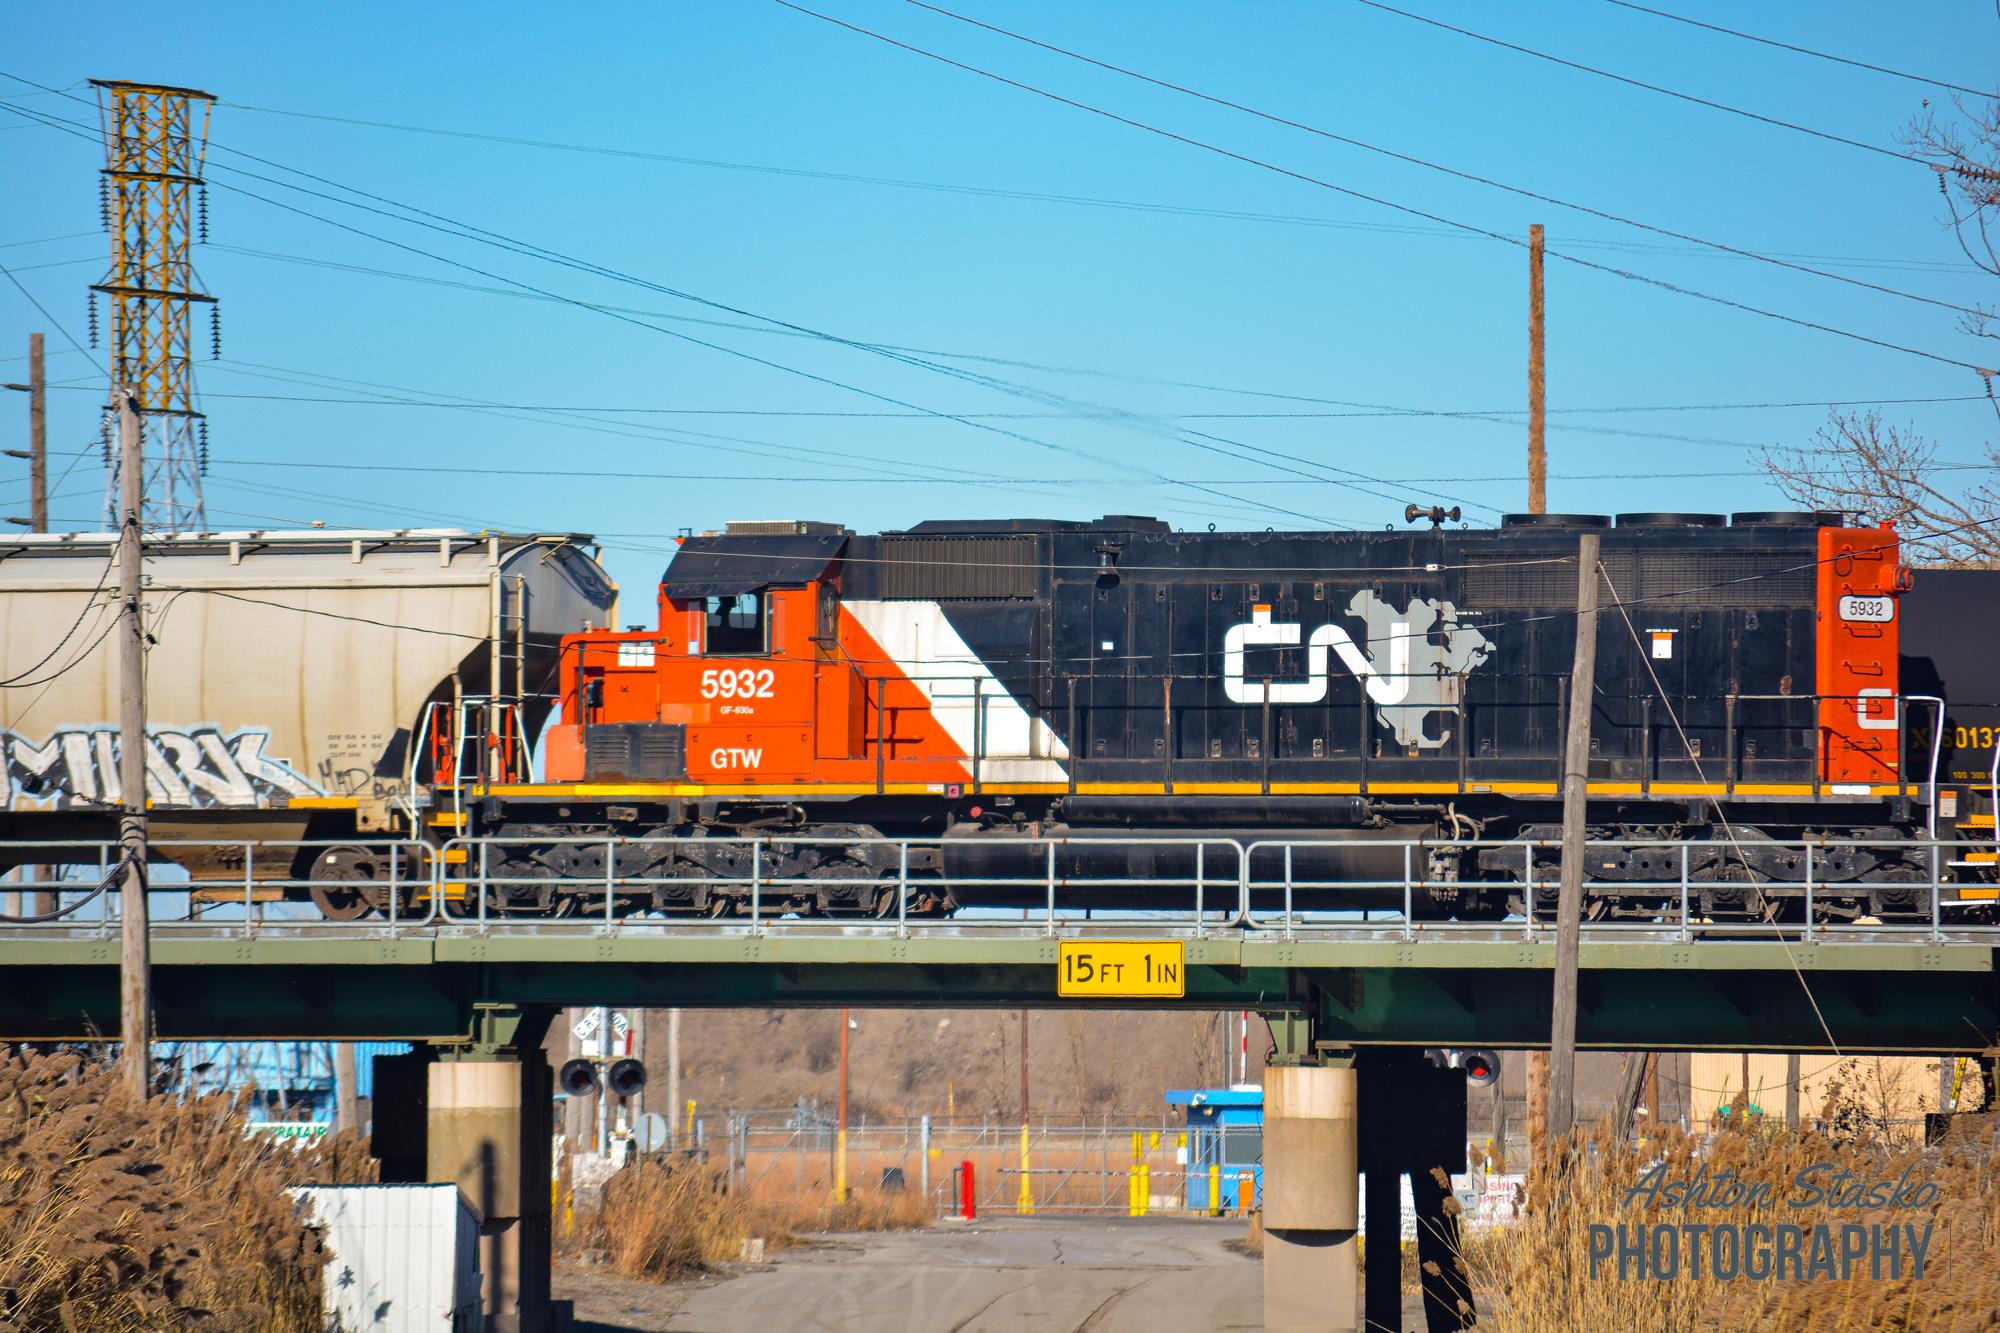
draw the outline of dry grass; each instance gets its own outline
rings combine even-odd
[[[320,1279],[327,1257],[282,1190],[300,1181],[342,1182],[374,1179],[373,1163],[354,1139],[303,1147],[246,1138],[240,1100],[223,1097],[135,1102],[108,1066],[73,1052],[41,1055],[0,1047],[0,1330],[22,1333],[134,1333],[138,1330],[212,1330],[216,1333],[306,1333],[320,1329]]]
[[[1509,1333],[1565,1328],[1614,1328],[1638,1333],[1757,1328],[1813,1333],[1884,1328],[1944,1333],[2000,1328],[2000,1195],[1988,1187],[1997,1152],[1991,1128],[1954,1136],[1941,1150],[1851,1135],[1866,1116],[1830,1115],[1831,1135],[1762,1124],[1709,1137],[1671,1136],[1640,1149],[1597,1156],[1559,1181],[1544,1174],[1531,1192],[1531,1210],[1519,1225],[1490,1232],[1469,1242],[1464,1258],[1483,1306],[1481,1327]],[[1667,1280],[1618,1280],[1611,1264],[1589,1273],[1589,1229],[1593,1224],[1630,1225],[1638,1223],[1935,1223],[1925,1276],[1916,1281],[1906,1256],[1902,1280],[1874,1280],[1863,1263],[1851,1280],[1718,1280],[1710,1273]],[[1803,1167],[1828,1161],[1873,1180],[1895,1180],[1904,1170],[1939,1187],[1938,1200],[1922,1210],[1793,1208],[1783,1202],[1795,1194],[1794,1177]],[[1682,1179],[1704,1163],[1712,1174],[1729,1169],[1747,1184],[1769,1183],[1776,1201],[1769,1205],[1688,1211],[1626,1201],[1647,1165],[1664,1157],[1670,1179]]]
[[[746,1190],[728,1190],[723,1175],[697,1165],[642,1161],[619,1172],[603,1185],[597,1211],[577,1214],[564,1248],[599,1251],[612,1270],[625,1277],[666,1281],[741,1258],[746,1239],[761,1238],[769,1250],[796,1245],[807,1232],[919,1229],[932,1221],[928,1203],[915,1191],[854,1190],[846,1204],[835,1205],[827,1194],[802,1195],[774,1183]]]

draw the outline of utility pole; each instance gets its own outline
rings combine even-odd
[[[147,889],[148,830],[147,825],[144,631],[140,616],[143,450],[138,404],[130,385],[118,385],[120,417],[119,573],[120,577],[120,673],[121,921],[121,1021],[123,1074],[128,1089],[141,1100],[149,1095],[152,1016]]]
[[[1029,1072],[1029,1010],[1023,1009],[1020,1013],[1020,1119],[1024,1128],[1029,1122],[1030,1093]],[[1226,1083],[1229,1074],[1226,1054],[1222,1079]]]
[[[335,1131],[349,1133],[358,1132],[360,1126],[355,1043],[351,1041],[334,1042]]]
[[[1529,350],[1528,373],[1529,409],[1528,468],[1528,512],[1538,514],[1547,512],[1546,481],[1544,311],[1544,227],[1539,223],[1530,226],[1529,263]]]
[[[5,451],[7,456],[30,462],[30,516],[26,519],[10,515],[6,521],[14,526],[24,526],[34,533],[46,533],[48,529],[46,482],[46,390],[43,334],[36,332],[29,335],[29,383],[8,383],[0,386],[11,391],[26,392],[29,396],[29,422],[30,448],[26,451],[10,449]]]
[[[667,1058],[667,1088],[669,1143],[678,1144],[681,1115],[680,1097],[681,1041],[681,1009],[676,1007],[668,1009]]]
[[[46,390],[44,336],[41,332],[30,333],[29,348],[30,370],[29,390],[31,473],[31,531],[42,534],[48,532],[46,425]]]
[[[46,489],[46,431],[44,353],[44,337],[39,331],[29,334],[30,375],[28,384],[8,383],[1,388],[29,393],[29,422],[30,448],[26,451],[6,449],[7,456],[28,460],[30,464],[30,517],[26,520],[10,515],[6,521],[17,526],[25,525],[34,533],[46,533],[48,524]],[[35,895],[34,912],[38,915],[54,912],[55,895],[39,891]],[[22,913],[23,894],[17,890],[7,895],[7,913],[18,918]],[[40,880],[45,872],[39,866],[23,866],[23,878]]]
[[[848,1201],[847,1152],[850,1011],[844,1007],[840,1012],[835,1199],[835,1204],[844,1204]]]
[[[1564,1138],[1572,1126],[1574,1111],[1580,924],[1586,835],[1587,786],[1596,653],[1600,537],[1588,531],[1580,539],[1578,592],[1573,667],[1570,679],[1568,721],[1564,747],[1562,844],[1548,1089],[1548,1142],[1552,1145]]]

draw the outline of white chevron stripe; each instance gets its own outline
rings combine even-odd
[[[845,600],[841,606],[865,629],[927,698],[932,715],[969,757],[980,739],[981,779],[996,782],[1066,782],[1069,774],[1059,761],[1070,758],[1062,740],[1040,719],[1032,718],[951,625],[942,608],[936,602]],[[976,721],[975,709],[984,711],[983,728]]]

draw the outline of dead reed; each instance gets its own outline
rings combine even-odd
[[[1503,1332],[1611,1328],[1637,1333],[1758,1328],[1814,1333],[1883,1328],[1949,1333],[2000,1328],[2000,1195],[1989,1187],[1997,1148],[1991,1124],[1959,1131],[1939,1149],[1852,1133],[1866,1118],[1836,1113],[1820,1120],[1833,1134],[1757,1124],[1700,1136],[1673,1134],[1608,1153],[1591,1153],[1581,1132],[1572,1146],[1577,1165],[1559,1178],[1545,1172],[1532,1184],[1530,1210],[1516,1226],[1495,1229],[1468,1241],[1464,1256],[1481,1303],[1481,1327]],[[1917,1226],[1933,1226],[1923,1277],[1917,1278],[1905,1245],[1900,1279],[1859,1261],[1846,1276],[1717,1277],[1711,1265],[1697,1275],[1686,1261],[1672,1277],[1619,1277],[1615,1261],[1591,1262],[1592,1228],[1664,1224]],[[1937,1197],[1918,1208],[1799,1202],[1808,1196],[1799,1173],[1827,1162],[1833,1166],[1807,1178],[1822,1183],[1842,1169],[1861,1180],[1931,1182]],[[1667,1181],[1727,1177],[1741,1183],[1746,1197],[1740,1204],[1702,1209],[1669,1206],[1644,1188],[1648,1172],[1658,1166]]]
[[[612,1270],[625,1277],[666,1281],[741,1258],[746,1240],[761,1238],[769,1250],[799,1244],[802,1235],[811,1232],[914,1229],[931,1222],[929,1206],[919,1193],[856,1189],[843,1205],[820,1193],[804,1195],[770,1184],[732,1191],[721,1174],[690,1163],[664,1164],[648,1159],[622,1169],[602,1186],[597,1210],[577,1214],[564,1248],[598,1251]]]
[[[129,1330],[209,1330],[219,1333],[318,1333],[321,1276],[326,1256],[283,1189],[301,1181],[344,1183],[375,1178],[364,1147],[353,1139],[300,1147],[246,1137],[241,1100],[229,1097],[133,1099],[108,1064],[72,1050],[43,1055],[0,1046],[0,1333],[125,1333]]]

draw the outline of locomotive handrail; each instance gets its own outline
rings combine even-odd
[[[765,935],[775,930],[909,936],[931,928],[972,935],[1032,931],[1043,939],[1099,931],[1208,938],[1265,932],[1289,940],[1311,933],[1416,939],[1506,935],[1544,941],[1550,926],[1546,894],[1559,882],[1561,839],[1401,839],[1080,837],[1005,838],[1003,846],[1034,859],[1040,869],[1027,875],[946,873],[929,859],[946,851],[950,839],[778,835],[725,839],[621,835],[460,837],[436,847],[413,839],[156,839],[160,861],[194,848],[240,856],[229,880],[153,881],[155,894],[189,893],[186,918],[153,919],[161,933],[196,931],[249,940],[274,931],[308,935],[363,931],[586,931],[601,935],[706,932]],[[1984,840],[1819,836],[1781,840],[1624,838],[1590,840],[1587,851],[1640,850],[1655,854],[1658,870],[1635,866],[1612,885],[1660,906],[1635,920],[1586,923],[1591,938],[1869,938],[1920,938],[1945,943],[1947,909],[2000,907],[1992,897],[1950,897],[1970,874],[1990,894],[1991,878],[1955,859]],[[348,882],[384,905],[384,917],[372,920],[292,919],[297,904],[274,908],[260,897],[313,888],[309,873],[259,878],[259,867],[327,848],[359,848],[377,855],[378,878]],[[573,921],[498,911],[497,896],[510,887],[587,884],[588,877],[515,872],[503,863],[505,848],[566,846],[602,849],[601,900],[570,896],[586,913]],[[878,849],[868,864],[878,872],[853,886],[895,895],[885,916],[792,915],[797,897],[829,885],[809,867],[772,873],[773,858],[807,846]],[[719,887],[748,896],[749,916],[704,918],[671,913],[620,923],[622,912],[653,913],[652,887]],[[1447,883],[1488,896],[1519,894],[1519,913],[1489,920],[1425,920],[1416,912],[1418,891]],[[1801,919],[1705,919],[1695,914],[1695,887],[1720,884],[1776,893]],[[1060,853],[1135,847],[1183,856],[1174,873],[1065,874]],[[620,867],[619,848],[690,846],[736,850],[747,863],[669,873]],[[1401,862],[1390,876],[1318,877],[1298,874],[1297,853],[1358,845]],[[1861,913],[1884,885],[1929,897],[1927,920],[1822,919],[1824,898],[1859,899]],[[95,863],[100,879],[118,854],[112,840],[17,840],[14,854],[68,864]],[[1828,858],[1871,849],[1898,853],[1906,879],[1886,881],[1857,878],[1867,867],[1851,864],[1826,877]],[[1427,855],[1442,848],[1466,858],[1500,849],[1513,863],[1485,861],[1478,879],[1430,875]],[[109,936],[117,908],[106,905],[93,917],[52,922],[0,922],[0,927]],[[972,901],[957,916],[929,925],[912,911],[926,894],[961,888]],[[1706,873],[1739,851],[1752,857],[1747,878],[1720,881],[1696,879],[1697,854]],[[1154,900],[1122,907],[1092,899],[1092,890],[1148,890]],[[45,880],[39,887],[74,899],[85,883]],[[979,903],[981,889],[1000,889],[1013,907]],[[1346,896],[1330,905],[1302,905],[1300,894]],[[1234,872],[1215,870],[1217,850],[1235,858]],[[1189,895],[1162,907],[1159,893]],[[218,919],[215,908],[241,911]]]
[[[548,925],[549,917],[507,913],[496,917],[490,909],[491,891],[581,882],[548,875],[507,873],[491,864],[491,849],[509,847],[603,849],[601,933],[615,934],[618,892],[667,886],[741,889],[748,891],[749,917],[672,918],[677,924],[709,928],[746,927],[753,936],[788,918],[806,922],[887,920],[867,917],[796,917],[786,910],[773,917],[766,911],[766,892],[813,891],[840,882],[894,887],[898,934],[907,934],[911,893],[934,887],[1015,889],[1034,884],[1042,889],[1042,933],[1056,935],[1060,889],[1191,889],[1193,908],[1155,909],[1185,919],[1196,939],[1242,920],[1241,843],[1229,838],[1090,837],[1058,835],[1009,839],[1010,848],[1042,850],[1043,873],[1034,877],[949,873],[934,880],[911,878],[910,855],[915,849],[942,854],[954,845],[954,839],[791,835],[781,833],[754,837],[629,836],[612,834],[569,837],[506,836],[453,838],[444,844],[439,857],[439,890],[433,894],[445,923],[474,925],[482,935],[496,928]],[[763,859],[774,847],[895,848],[895,879],[846,881],[810,874],[768,874]],[[1191,876],[1078,876],[1059,872],[1055,855],[1066,846],[1092,850],[1121,847],[1192,850],[1195,873]],[[617,871],[618,848],[687,847],[746,850],[748,872],[634,873]],[[1207,873],[1208,849],[1223,847],[1237,852],[1239,868],[1234,878]],[[1014,924],[960,916],[953,923],[973,927]],[[472,898],[470,915],[451,910],[452,899]],[[1211,888],[1228,891],[1224,903],[1213,905],[1206,895]],[[468,868],[464,877],[452,875],[455,863]],[[1071,910],[1104,911],[1086,904]]]
[[[1679,875],[1671,879],[1618,879],[1619,889],[1657,892],[1678,897],[1677,939],[1690,941],[1697,924],[1703,933],[1769,934],[1774,930],[1796,929],[1808,943],[1826,934],[1830,924],[1816,919],[1815,894],[1836,885],[1870,886],[1877,881],[1851,880],[1825,881],[1815,873],[1816,853],[1830,849],[1881,849],[1925,855],[1928,880],[1905,885],[1928,891],[1931,921],[1924,925],[1877,925],[1869,928],[1894,933],[1926,932],[1935,943],[1942,940],[1943,891],[1956,886],[1942,878],[1942,851],[1967,844],[1933,839],[1843,838],[1826,835],[1788,840],[1738,839],[1733,836],[1695,841],[1653,838],[1590,839],[1584,850],[1675,849]],[[1243,849],[1245,929],[1267,929],[1275,926],[1249,913],[1259,890],[1282,890],[1282,916],[1275,925],[1290,940],[1301,922],[1294,905],[1297,890],[1402,891],[1400,937],[1413,941],[1419,933],[1436,933],[1448,923],[1418,921],[1413,911],[1416,889],[1438,882],[1488,890],[1520,889],[1524,914],[1517,928],[1524,939],[1532,939],[1549,924],[1537,917],[1537,896],[1559,882],[1560,862],[1536,862],[1536,851],[1562,852],[1561,839],[1370,839],[1370,848],[1402,848],[1405,857],[1400,879],[1300,879],[1293,873],[1292,852],[1296,849],[1326,849],[1325,839],[1273,838],[1252,840]],[[1692,885],[1713,882],[1798,889],[1803,899],[1803,916],[1800,922],[1696,922],[1691,911]],[[1443,848],[1468,850],[1519,849],[1524,857],[1519,877],[1509,880],[1434,880],[1414,874],[1415,853]],[[1695,881],[1690,866],[1697,848],[1736,854],[1752,878],[1732,881]],[[1794,880],[1766,876],[1743,858],[1749,847],[1762,852],[1799,853],[1804,862],[1802,879]],[[1259,851],[1282,850],[1282,878],[1274,883],[1258,878],[1255,871]]]

